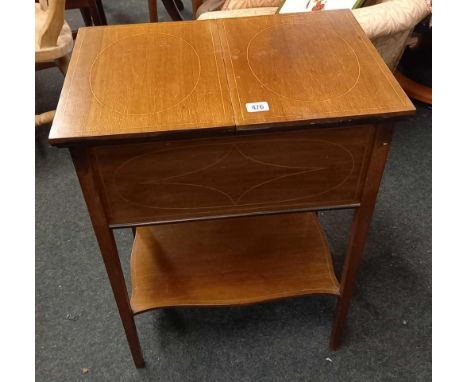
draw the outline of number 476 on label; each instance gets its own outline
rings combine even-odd
[[[246,103],[246,107],[248,112],[262,112],[269,111],[269,106],[267,102],[256,102],[252,103]]]

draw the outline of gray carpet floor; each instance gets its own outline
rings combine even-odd
[[[417,117],[398,123],[349,316],[343,344],[338,352],[330,352],[328,344],[335,299],[330,297],[298,298],[243,307],[199,309],[163,309],[138,316],[136,321],[147,366],[140,371],[134,368],[77,179],[68,152],[47,145],[47,126],[36,133],[36,373],[37,381],[254,381],[429,381],[431,377],[431,110],[419,105]],[[320,213],[330,241],[336,269],[339,275],[351,217],[350,211]],[[36,72],[36,113],[55,108],[63,80],[57,69]],[[147,21],[146,0],[103,0],[110,24]],[[127,275],[132,237],[130,230],[120,230],[117,235],[122,262]],[[75,28],[82,23],[80,13],[73,10],[66,15]],[[169,19],[164,12],[159,11],[163,20]]]

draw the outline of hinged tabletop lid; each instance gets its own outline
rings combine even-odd
[[[266,16],[254,18],[218,20],[222,25],[221,33],[232,102],[235,113],[236,124],[240,127],[262,124],[273,125],[288,125],[363,118],[405,115],[414,111],[414,107],[349,10],[329,11]],[[248,110],[254,105],[263,102],[268,111]]]
[[[149,135],[161,132],[222,127],[235,127],[216,24],[207,22],[160,23],[83,28],[79,31],[49,139],[53,143],[98,138],[124,138]]]
[[[118,138],[134,138],[170,132],[219,128],[230,130],[259,126],[281,126],[407,115],[415,112],[413,106],[350,12],[348,10],[187,22],[97,27],[80,29],[50,135],[50,143],[57,144],[93,139]]]

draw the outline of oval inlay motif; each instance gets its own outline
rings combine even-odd
[[[259,140],[251,142],[239,142],[235,143],[191,146],[146,153],[128,160],[117,169],[114,175],[114,183],[119,196],[124,200],[143,207],[169,209],[195,209],[260,205],[270,203],[279,203],[310,198],[330,191],[345,183],[353,171],[354,161],[351,152],[343,147],[332,142],[317,140]]]
[[[346,41],[328,28],[314,27],[303,24],[284,24],[264,29],[255,35],[248,44],[247,57],[250,69],[255,77],[262,86],[276,94],[296,101],[312,101],[319,102],[339,97],[350,91],[358,81],[360,68],[356,54]],[[283,62],[286,56],[288,60],[287,70],[279,70],[275,62]],[[325,66],[321,58],[325,55],[332,57]],[[279,46],[287,47],[287,51],[281,50]],[[285,68],[284,64],[279,66]]]
[[[157,113],[173,107],[180,103],[190,95],[196,87],[200,77],[201,64],[198,54],[190,43],[179,37],[160,33],[146,33],[125,38],[118,41],[105,48],[97,57],[92,66],[89,80],[93,95],[100,103],[120,113],[128,115],[141,115]],[[178,65],[181,61],[190,63],[196,69],[192,71],[177,71]],[[167,75],[167,67],[172,67],[178,77],[177,82]],[[113,72],[106,71],[108,67],[113,67]],[[115,61],[120,61],[123,65],[116,65]],[[143,66],[141,57],[145,57]],[[114,80],[119,78],[123,80]]]

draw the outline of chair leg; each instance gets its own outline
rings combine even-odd
[[[181,21],[184,19],[183,18],[176,4],[175,0],[162,0],[162,2],[172,20],[175,21]]]
[[[93,21],[93,25],[103,25],[103,22],[100,15],[99,8],[98,8],[96,0],[88,0],[89,8]]]
[[[179,10],[180,11],[184,10],[184,5],[182,0],[175,0],[176,5]]]
[[[58,67],[64,76],[65,76],[68,69],[69,64],[70,60],[70,55],[66,55],[64,56],[59,58],[55,60],[55,62]]]
[[[35,126],[36,128],[42,125],[50,123],[53,121],[55,114],[55,110],[51,111],[50,111],[37,115],[35,115]]]
[[[102,0],[96,0],[96,4],[99,12],[102,24],[102,25],[106,25],[108,24],[103,5]]]
[[[158,22],[158,21],[157,0],[148,0],[149,18],[150,22]]]
[[[80,8],[80,11],[82,15],[84,22],[86,26],[92,26],[93,24],[92,17],[91,19],[91,14],[89,8]]]

